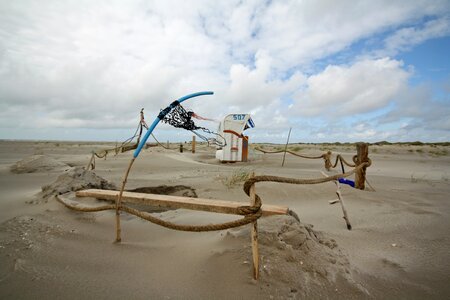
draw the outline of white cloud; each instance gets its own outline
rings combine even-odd
[[[231,66],[230,71],[230,85],[225,96],[229,104],[238,106],[244,109],[254,109],[259,106],[264,107],[275,101],[279,100],[284,95],[289,95],[303,83],[305,78],[301,73],[295,73],[285,80],[275,79],[271,78],[272,59],[266,52],[260,51],[255,54],[255,67],[253,69],[241,64]]]
[[[359,40],[381,32],[384,30],[398,26],[404,23],[418,20],[424,16],[444,13],[449,11],[448,1],[435,1],[431,3],[427,1],[361,1],[357,3],[353,1],[329,1],[300,2],[296,1],[274,2],[261,17],[261,26],[258,31],[259,40],[254,42],[260,47],[270,52],[276,60],[276,67],[285,68],[293,64],[307,64],[316,59],[322,58],[342,50]]]
[[[333,65],[329,66],[322,72],[318,74],[310,76],[307,80],[307,85],[305,89],[298,91],[294,108],[297,113],[307,116],[315,116],[320,115],[325,116],[340,117],[369,112],[386,106],[406,85],[409,73],[403,69],[403,63],[399,61],[387,58],[381,59],[359,61],[349,66],[337,66]]]
[[[403,91],[396,100],[395,105],[388,113],[376,119],[379,124],[383,124],[394,123],[401,119],[409,119],[408,126],[405,126],[405,129],[411,129],[422,128],[431,132],[436,131],[446,131],[450,132],[450,121],[449,123],[450,107],[448,104],[450,100],[448,93],[444,99],[438,100],[433,96],[432,88],[428,84],[424,84],[417,87],[408,89]]]
[[[383,49],[376,51],[377,55],[385,56],[387,55],[392,56],[397,54],[400,52],[410,50],[414,46],[419,44],[427,40],[446,36],[450,34],[450,16],[444,16],[439,18],[428,21],[422,25],[405,27],[401,28],[385,39],[384,44],[385,44]]]
[[[448,34],[448,1],[369,1],[356,3],[352,1],[219,1],[55,1],[4,1],[0,3],[0,132],[0,139],[8,130],[8,124],[16,124],[24,128],[47,127],[117,128],[132,127],[139,110],[144,106],[149,119],[174,98],[201,90],[215,90],[215,96],[191,101],[187,105],[207,117],[218,118],[230,112],[252,112],[259,127],[281,129],[294,122],[287,116],[322,115],[336,115],[362,113],[385,106],[406,84],[409,74],[398,60],[386,58],[376,60],[348,61],[346,65],[331,65],[320,73],[307,76],[302,72],[316,61],[338,53],[361,39],[380,33],[400,28],[386,43],[386,48],[401,51],[441,32]],[[425,16],[432,19],[419,28],[409,26],[420,22]],[[293,110],[289,106],[294,101]]]

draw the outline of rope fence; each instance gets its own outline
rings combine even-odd
[[[341,167],[342,173],[346,173],[345,170],[344,165],[351,168],[355,168],[363,163],[367,163],[371,164],[371,160],[368,156],[368,144],[364,143],[357,143],[356,146],[357,150],[357,154],[352,157],[352,162],[348,162],[341,154],[337,154],[334,163],[331,162],[332,152],[328,151],[320,155],[313,156],[309,155],[300,154],[286,149],[282,150],[270,151],[259,148],[255,148],[255,150],[267,154],[288,153],[294,156],[306,159],[324,159],[324,168],[328,171],[337,167],[339,162]],[[355,176],[355,187],[359,189],[365,189],[365,182],[374,190],[375,190],[369,183],[366,178],[366,170],[367,166],[366,167],[359,169]]]
[[[349,172],[326,177],[302,179],[267,175],[254,176],[245,181],[243,185],[243,189],[246,195],[250,197],[251,205],[244,205],[237,207],[237,213],[235,214],[245,216],[237,220],[222,223],[202,225],[188,225],[178,224],[156,217],[150,213],[133,208],[123,204],[120,200],[114,204],[92,207],[80,206],[77,202],[64,199],[64,195],[60,195],[56,196],[57,201],[61,203],[70,209],[83,212],[95,212],[107,210],[116,210],[116,216],[120,217],[120,210],[166,228],[182,231],[199,232],[223,230],[238,227],[252,223],[252,244],[254,263],[254,278],[257,279],[259,275],[259,259],[257,247],[258,247],[256,222],[262,215],[261,207],[262,203],[261,197],[255,192],[255,184],[262,182],[275,182],[289,184],[318,184],[332,181],[336,183],[338,179],[350,176],[370,166],[371,162],[366,162],[357,166]],[[116,223],[116,242],[121,242],[120,231],[120,223]],[[300,221],[296,213],[289,209],[286,214],[293,217],[298,221]],[[344,217],[347,223],[347,228],[351,229],[345,210]],[[123,191],[122,190],[117,199],[121,199]]]

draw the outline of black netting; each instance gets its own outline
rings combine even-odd
[[[201,127],[196,126],[193,120],[192,121],[192,116],[193,112],[189,111],[187,111],[180,105],[176,105],[170,112],[166,114],[162,120],[163,122],[171,125],[177,128],[182,128],[188,130],[194,130],[201,129]]]
[[[170,112],[166,113],[161,121],[165,123],[169,124],[177,128],[182,128],[191,131],[195,134],[200,138],[206,141],[211,144],[214,144],[223,148],[226,144],[225,139],[220,135],[206,128],[197,126],[192,119],[193,111],[187,111],[179,104],[173,108]],[[200,130],[207,134],[215,135],[215,138],[209,138],[196,131]]]

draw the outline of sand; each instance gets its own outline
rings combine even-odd
[[[379,145],[370,147],[369,154],[373,162],[368,171],[368,179],[376,191],[359,191],[343,185],[341,189],[354,230],[347,231],[339,204],[329,205],[327,201],[336,199],[334,183],[301,186],[272,183],[258,183],[256,189],[264,203],[288,206],[298,214],[300,223],[289,216],[266,217],[258,221],[262,275],[258,281],[252,279],[250,236],[248,226],[216,232],[196,233],[172,231],[128,215],[122,214],[122,243],[115,244],[114,212],[81,213],[68,210],[50,195],[89,187],[112,188],[119,186],[132,153],[125,153],[97,160],[94,172],[83,171],[80,167],[86,166],[92,150],[109,148],[112,144],[68,142],[34,142],[0,141],[0,185],[2,192],[0,200],[0,299],[50,299],[110,298],[159,299],[303,299],[307,298],[358,299],[382,298],[435,299],[449,298],[450,292],[450,201],[450,162],[449,147],[425,145]],[[323,161],[302,159],[287,155],[285,165],[281,168],[282,154],[264,154],[251,150],[249,163],[221,164],[214,159],[214,150],[203,145],[197,148],[197,153],[171,151],[157,147],[146,149],[135,162],[126,189],[185,196],[248,202],[248,197],[244,194],[239,176],[253,171],[258,175],[275,175],[299,178],[314,178],[322,176]],[[184,224],[203,224],[233,220],[234,216],[177,209],[173,210],[150,210],[164,219]],[[330,150],[350,159],[355,153],[354,147],[347,145],[296,145],[302,153],[315,154]],[[278,145],[264,145],[268,150]]]
[[[19,174],[24,173],[40,173],[48,171],[57,171],[66,170],[70,167],[66,164],[58,161],[50,157],[43,155],[33,155],[25,158],[17,162],[11,166],[11,172]]]

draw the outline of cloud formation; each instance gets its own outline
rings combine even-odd
[[[374,112],[384,111],[380,119],[367,124],[362,131],[375,133],[365,137],[375,139],[382,137],[373,126],[407,118],[410,123],[428,121],[412,112],[403,114],[394,109],[412,93],[416,95],[414,104],[420,105],[434,97],[434,92],[416,94],[410,82],[414,69],[395,56],[433,38],[449,37],[449,1],[368,1],[356,3],[352,1],[219,1],[5,1],[0,4],[0,138],[13,138],[21,128],[40,138],[45,130],[62,130],[95,129],[87,139],[93,139],[105,129],[125,129],[117,133],[119,140],[124,131],[134,129],[139,110],[144,106],[148,116],[153,116],[174,98],[199,90],[215,90],[214,98],[193,101],[186,105],[199,113],[214,118],[220,118],[231,112],[251,112],[257,124],[255,135],[263,137],[268,130],[280,138],[287,127],[301,125],[312,134],[304,137],[314,141],[319,134],[318,130],[340,118],[343,127],[350,128],[357,117],[374,118]],[[341,61],[337,57],[361,41],[380,35],[386,36],[381,44],[359,51],[357,56]],[[430,110],[441,111],[449,99],[428,106]],[[354,134],[335,135],[343,141],[361,138]],[[429,123],[429,133],[447,128]],[[18,137],[32,138],[22,133]]]
[[[305,90],[299,92],[296,101],[292,106],[296,108],[301,115],[309,116],[326,115],[333,117],[345,117],[351,115],[367,113],[384,107],[397,96],[402,89],[406,88],[407,80],[410,74],[403,67],[402,62],[386,58],[374,60],[365,60],[356,62],[350,66],[341,66],[329,65],[323,72],[310,76],[307,80],[307,86]]]

